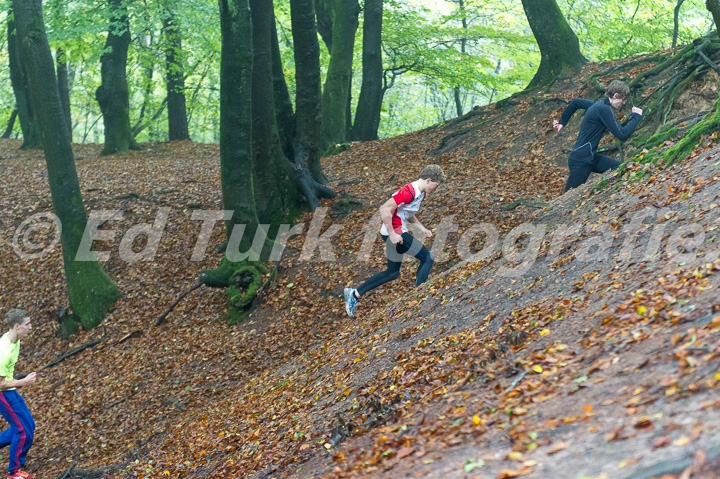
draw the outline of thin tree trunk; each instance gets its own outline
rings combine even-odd
[[[103,115],[105,142],[101,155],[111,154],[140,148],[132,136],[129,113],[129,92],[126,74],[126,69],[128,50],[131,39],[129,18],[126,3],[122,0],[108,0],[110,11],[110,19],[107,38],[105,45],[105,52],[101,57],[101,84],[96,91],[96,99]]]
[[[332,45],[333,23],[330,5],[330,3],[334,0],[315,0],[314,5],[314,9],[317,20],[316,30],[320,35],[330,54],[332,51]]]
[[[459,0],[458,3],[460,9],[462,13],[462,17],[461,22],[463,30],[463,36],[461,39],[461,54],[464,56],[466,52],[467,37],[465,35],[467,28],[467,19],[466,17],[464,0]],[[456,111],[458,117],[462,116],[463,112],[461,97],[460,87],[456,86],[454,89],[454,96]]]
[[[150,122],[143,123],[148,107],[153,95],[153,89],[154,63],[147,63],[142,68],[144,79],[144,84],[143,101],[138,118],[134,125],[131,126],[131,134],[133,138],[136,138],[139,133],[150,125]],[[147,42],[151,48],[153,44],[153,39],[151,35],[148,41],[147,35],[140,35],[140,41],[144,46]],[[153,137],[149,137],[151,142]]]
[[[17,117],[17,108],[13,109],[13,110],[9,119],[7,127],[4,133],[3,132],[2,138],[8,139],[12,133],[14,126],[15,121]]]
[[[528,89],[552,83],[557,76],[562,76],[570,72],[575,73],[588,61],[580,51],[578,39],[564,17],[555,0],[522,0],[523,8],[540,50],[541,60],[539,67],[534,77],[528,85]]]
[[[685,0],[678,0],[674,10],[674,24],[672,44],[672,48],[676,47],[679,30],[679,15],[680,9]]]
[[[65,117],[59,96],[52,57],[45,33],[40,0],[14,0],[14,11],[23,60],[26,65],[31,95],[43,141],[50,188],[54,209],[62,225],[61,236],[63,258],[71,308],[85,328],[91,328],[98,325],[119,297],[119,293],[115,285],[96,261],[79,261],[75,258],[86,227],[86,218],[69,135],[65,123]]]
[[[333,26],[332,42],[333,46],[322,98],[322,110],[323,150],[334,144],[347,141],[346,132],[347,123],[346,119],[350,81],[352,72],[353,52],[356,32],[358,24],[359,6],[357,0],[327,0],[332,14]]]
[[[166,75],[168,122],[168,137],[170,141],[190,139],[188,125],[185,93],[184,70],[180,60],[180,52],[182,52],[182,38],[173,12],[166,1],[165,6],[166,16],[163,24],[166,41]]]
[[[296,131],[296,121],[292,103],[285,78],[282,59],[280,53],[276,24],[273,17],[271,37],[272,46],[272,66],[274,98],[277,125],[283,152],[286,158],[293,158],[294,154],[292,144]]]
[[[226,233],[229,240],[234,225],[246,225],[246,231],[256,231],[258,223],[254,197],[252,171],[252,97],[253,41],[252,26],[248,0],[218,0],[220,13],[222,39],[220,91],[220,142],[221,183],[224,209],[232,211],[232,217],[226,221]],[[251,241],[244,234],[241,248],[249,247]]]
[[[361,141],[376,140],[379,126],[381,109],[383,97],[382,31],[383,0],[366,0],[363,13],[362,83],[356,111],[352,134],[353,139]]]
[[[72,141],[72,123],[70,107],[70,91],[68,69],[68,59],[66,53],[61,49],[56,50],[57,78],[59,91],[59,95],[64,114],[69,135]]]
[[[23,142],[20,149],[40,148],[40,138],[37,124],[31,102],[27,79],[25,66],[20,57],[19,46],[15,29],[15,22],[9,19],[8,22],[8,46],[9,66],[11,82],[16,100],[16,107],[23,137]]]

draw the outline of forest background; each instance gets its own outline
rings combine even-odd
[[[603,340],[604,336],[638,341],[651,335],[615,330],[654,320],[675,346],[691,313],[719,311],[713,292],[694,270],[664,276],[654,270],[616,266],[591,272],[567,257],[531,282],[497,281],[481,263],[439,272],[427,294],[379,305],[354,322],[342,323],[341,278],[369,274],[370,266],[353,263],[346,243],[339,263],[297,264],[298,243],[291,243],[282,265],[262,274],[264,306],[238,328],[219,328],[215,320],[236,306],[237,291],[202,290],[179,305],[164,324],[168,306],[203,286],[219,286],[198,269],[226,264],[234,248],[214,248],[202,263],[187,264],[190,248],[180,238],[196,237],[186,216],[200,207],[240,211],[242,218],[225,218],[230,244],[235,226],[285,221],[273,214],[290,207],[317,206],[325,173],[343,201],[362,208],[349,214],[346,230],[359,231],[378,198],[386,197],[401,173],[431,156],[449,172],[444,199],[427,208],[432,225],[451,209],[463,222],[488,221],[507,231],[530,217],[506,202],[518,198],[551,200],[561,189],[565,171],[551,163],[563,161],[578,121],[556,135],[549,124],[569,98],[602,95],[602,85],[620,73],[638,87],[635,98],[646,111],[646,122],[619,154],[640,151],[640,162],[628,167],[628,188],[584,189],[562,197],[547,213],[557,220],[577,214],[590,225],[598,214],[619,225],[633,208],[667,201],[691,212],[677,219],[711,221],[711,199],[691,199],[700,186],[714,187],[718,180],[708,159],[697,173],[687,161],[682,171],[653,172],[716,138],[720,112],[695,125],[717,99],[716,79],[718,42],[704,34],[715,29],[702,1],[589,2],[439,3],[428,5],[383,2],[382,59],[385,84],[379,134],[392,139],[354,144],[342,154],[327,157],[310,182],[302,160],[318,160],[316,144],[319,114],[302,101],[320,103],[320,72],[327,86],[333,63],[323,21],[323,4],[361,20],[351,28],[353,86],[334,103],[351,103],[341,116],[364,119],[359,110],[369,0],[362,4],[348,0],[252,2],[252,23],[243,2],[41,2],[61,88],[47,88],[54,75],[51,51],[36,50],[38,0],[16,0],[8,24],[5,61],[12,63],[12,41],[21,45],[47,150],[19,149],[20,140],[2,140],[5,246],[21,221],[54,208],[63,225],[63,268],[56,248],[48,258],[24,258],[3,247],[0,268],[6,276],[4,298],[38,315],[32,338],[23,345],[23,366],[45,370],[43,384],[27,392],[43,433],[33,450],[33,468],[59,474],[67,468],[110,467],[130,476],[186,474],[238,477],[255,471],[264,478],[298,460],[336,461],[362,476],[371,462],[420,460],[436,478],[442,466],[426,462],[422,434],[394,424],[399,388],[406,389],[404,411],[417,404],[422,416],[415,424],[457,446],[457,414],[467,415],[462,433],[475,438],[485,424],[501,437],[489,468],[508,478],[507,431],[516,453],[536,445],[524,401],[554,398],[554,390],[537,396],[535,372],[557,387],[554,367],[567,364],[555,352],[522,358],[521,343],[536,339],[599,349],[571,360],[582,367],[622,345]],[[158,258],[112,258],[101,266],[92,261],[73,260],[86,220],[84,205],[92,212],[118,209],[101,223],[131,232],[153,221],[160,205],[172,207],[171,235]],[[529,28],[529,7],[556,6],[573,29],[582,61],[620,58],[617,62],[585,64],[582,75],[565,71],[541,101],[532,93],[501,101],[535,82],[541,70],[538,28]],[[101,118],[105,68],[123,37],[128,48],[127,127],[145,150],[106,156],[110,128]],[[566,414],[571,396],[588,421],[595,409],[616,404],[616,390],[637,392],[632,414],[651,402],[640,389],[596,377],[591,399],[577,392],[596,367],[575,368],[563,377],[572,388],[561,401],[546,401]],[[269,56],[272,49],[298,116],[295,153],[278,161],[270,88]],[[679,371],[653,369],[641,383],[665,387],[651,391],[661,397],[713,394],[720,374],[704,385],[704,364],[690,357]],[[711,445],[716,438],[691,431],[676,439],[678,425],[653,417],[637,421],[633,429],[663,431],[657,447]],[[477,389],[465,398],[484,403],[425,418],[426,403],[467,382]],[[187,102],[187,136],[195,142],[157,143],[173,138],[168,84],[178,80]],[[479,328],[497,337],[497,349],[476,330],[465,338],[449,336],[437,348],[463,347],[439,362],[431,337],[457,327]],[[350,432],[349,423],[377,436],[371,452],[347,443],[353,461],[334,451]],[[274,200],[298,193],[288,186],[289,166],[304,175],[308,206],[294,197],[276,208]],[[308,32],[314,41],[311,83],[301,73],[299,34]],[[603,333],[582,341],[574,321],[601,321]],[[455,470],[470,472],[486,459],[474,455],[447,460]],[[639,454],[646,444],[634,440],[633,458],[610,465],[618,469],[654,460]],[[720,346],[697,344],[695,331],[674,355],[708,351]],[[556,477],[540,467],[565,467],[578,450],[569,450],[563,460],[540,462],[535,477]],[[503,364],[505,326],[512,327],[513,365]],[[68,109],[39,95],[67,87]],[[62,125],[46,112],[69,113],[74,146]],[[400,365],[391,371],[385,350],[370,355],[382,340]],[[456,116],[460,118],[414,134],[394,135]],[[317,21],[318,30],[289,29],[294,20]],[[612,445],[627,436],[597,424]],[[631,369],[646,371],[644,355],[634,352]],[[254,55],[252,89],[248,88],[250,65],[236,60]],[[239,279],[248,271],[260,279],[260,264],[233,274]],[[437,363],[440,372],[429,374],[414,365]],[[11,76],[4,80],[8,99],[18,85]],[[65,281],[72,311],[84,328],[67,316]],[[221,62],[228,54],[240,65],[234,71]],[[684,138],[657,158],[658,147],[671,146],[680,132]],[[10,98],[4,115],[10,125],[14,104]],[[546,454],[563,453],[569,437]],[[348,199],[340,187],[359,184]],[[312,83],[316,98],[298,93]],[[474,104],[500,103],[466,113]],[[674,287],[679,299],[666,299],[665,292]],[[602,372],[615,361],[602,357]],[[629,441],[616,446],[630,455]],[[337,124],[322,113],[325,126]],[[67,439],[85,437],[83,445]]]
[[[478,105],[486,105],[525,88],[538,68],[540,53],[520,2],[466,0],[422,2],[414,1],[383,1],[382,24],[383,99],[378,134],[381,138],[411,132],[460,115]],[[131,41],[128,53],[127,76],[130,94],[130,116],[133,134],[138,142],[168,140],[165,49],[168,43],[162,29],[170,11],[183,43],[176,60],[184,79],[189,135],[194,142],[219,143],[221,34],[217,1],[209,0],[149,0],[126,2],[44,0],[43,5],[48,39],[55,58],[67,65],[73,143],[103,143],[103,118],[94,94],[101,83],[100,58],[105,50],[111,3],[125,4],[129,13]],[[580,49],[590,62],[614,59],[660,50],[698,38],[712,30],[712,19],[702,0],[644,0],[630,1],[558,0],[558,5],[580,41]],[[289,0],[274,1],[275,18],[283,71],[293,101],[295,66]],[[351,116],[355,116],[362,79],[364,2],[346,1],[349,9],[355,4],[361,11],[353,50]],[[4,131],[16,106],[8,68],[0,76],[0,125]],[[320,44],[322,78],[326,76],[330,58],[327,42]],[[0,64],[8,65],[8,36],[0,38]],[[4,137],[21,138],[20,124],[16,121]],[[8,26],[7,4],[0,14],[0,22]],[[680,15],[675,39],[673,18],[677,6]],[[323,2],[316,2],[320,18],[324,7]]]

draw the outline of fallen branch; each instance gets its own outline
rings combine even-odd
[[[73,462],[68,470],[64,472],[61,476],[58,477],[58,479],[66,479],[69,475],[73,469],[74,469],[80,454],[78,449],[78,451]]]
[[[525,205],[530,206],[536,208],[543,208],[547,206],[547,203],[541,202],[537,202],[526,199],[519,199],[508,205],[501,206],[501,210],[505,210],[506,211],[511,210],[521,205]]]
[[[132,398],[134,394],[131,394],[131,395],[119,400],[117,400],[108,405],[103,408],[104,410],[108,410],[115,406],[120,404]]]
[[[52,361],[38,370],[40,371],[49,368],[58,364],[68,358],[80,352],[101,342],[102,342],[102,339],[96,339],[78,347],[61,354],[58,358]]]
[[[127,466],[125,463],[121,464],[92,469],[76,469],[73,466],[55,479],[102,479],[107,473],[121,469]]]
[[[115,343],[117,346],[117,344],[121,344],[130,338],[138,336],[142,334],[142,330],[138,329],[136,329],[127,334]]]
[[[154,324],[154,326],[158,326],[162,324],[165,319],[168,315],[177,305],[183,298],[195,290],[204,285],[204,282],[199,282],[193,286],[193,287],[181,294],[181,296],[171,305],[167,311],[158,318]]]
[[[519,382],[530,372],[533,370],[529,368],[524,371],[514,380],[510,386],[503,391],[505,394],[509,392],[516,387]]]

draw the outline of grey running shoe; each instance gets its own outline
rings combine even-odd
[[[350,318],[354,318],[354,314],[359,300],[354,296],[355,288],[345,288],[344,290],[345,308],[347,313]]]

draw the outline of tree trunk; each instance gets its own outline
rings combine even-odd
[[[11,82],[16,100],[18,115],[20,122],[23,138],[23,142],[20,149],[30,149],[40,147],[40,138],[37,124],[31,102],[26,73],[26,69],[20,57],[19,46],[15,29],[15,22],[8,20],[8,46],[9,66]]]
[[[711,12],[715,25],[715,27],[720,35],[720,0],[706,0],[706,6],[707,10]]]
[[[76,254],[86,228],[86,217],[64,114],[59,95],[52,57],[45,33],[40,0],[14,0],[14,11],[22,57],[26,66],[31,94],[45,151],[47,170],[54,210],[62,225],[61,238],[65,271],[71,308],[86,329],[97,326],[119,297],[119,293],[115,285],[96,261],[76,261]]]
[[[523,8],[540,50],[541,60],[538,70],[526,89],[530,89],[552,83],[559,76],[578,72],[587,61],[580,51],[578,39],[560,10],[555,0],[522,0]]]
[[[332,51],[322,97],[322,109],[323,151],[334,144],[347,142],[346,131],[347,124],[346,119],[350,81],[352,72],[353,52],[356,31],[358,24],[359,6],[357,0],[327,0],[332,16]]]
[[[2,138],[8,139],[12,133],[17,115],[17,108],[15,108],[12,112],[10,117],[8,121],[8,124],[6,129],[2,136]]]
[[[296,121],[292,101],[289,94],[287,85],[284,74],[283,64],[280,52],[276,25],[273,18],[272,25],[271,41],[272,43],[272,65],[275,111],[276,109],[276,122],[283,152],[286,158],[293,158],[294,154],[292,144],[295,133],[295,125]]]
[[[165,8],[166,16],[163,23],[164,32],[166,39],[166,75],[168,122],[168,137],[170,141],[181,140],[190,140],[189,136],[185,94],[184,70],[179,58],[182,47],[182,38],[173,12],[167,2]]]
[[[103,115],[105,142],[101,155],[106,155],[140,148],[133,138],[130,124],[129,111],[129,92],[126,74],[126,69],[128,50],[131,39],[129,18],[126,3],[122,0],[108,0],[110,11],[110,19],[105,47],[105,52],[101,57],[101,84],[96,91],[96,99]]]
[[[320,35],[330,54],[332,51],[332,42],[333,22],[330,7],[330,3],[334,0],[315,0],[314,10],[316,15],[317,21],[316,30]]]
[[[311,178],[320,183],[327,181],[320,165],[320,143],[322,138],[320,50],[312,0],[291,0],[291,18],[294,47],[294,56],[296,68],[296,115],[297,123],[294,147],[295,154],[293,162],[298,170],[309,169]],[[306,178],[303,190],[307,191],[311,190],[311,186]],[[316,206],[317,202],[310,201],[312,208]]]
[[[464,0],[458,0],[458,6],[462,13],[462,17],[461,22],[463,30],[463,36],[461,39],[461,53],[463,57],[466,52],[467,37],[465,35],[467,28],[467,19],[466,17]],[[456,109],[456,113],[458,117],[463,116],[463,110],[461,98],[461,94],[460,87],[456,86],[454,89],[454,97]]]
[[[672,48],[676,48],[679,29],[679,15],[680,9],[684,1],[685,0],[677,0],[677,2],[674,11],[674,24],[672,44]]]
[[[56,50],[57,77],[58,83],[59,95],[68,131],[71,140],[72,142],[72,124],[70,106],[70,91],[68,69],[68,59],[66,53],[61,49]]]
[[[219,5],[222,40],[220,83],[220,143],[221,181],[224,209],[233,211],[232,217],[226,221],[226,233],[229,240],[234,225],[246,225],[246,231],[256,231],[258,224],[253,188],[252,167],[252,88],[253,62],[253,33],[248,0],[218,0]],[[249,247],[251,241],[244,234],[241,248]]]
[[[252,94],[253,180],[257,217],[261,224],[279,225],[284,219],[284,203],[289,187],[287,160],[284,156],[280,144],[275,114],[272,62],[272,36],[274,32],[272,27],[274,19],[273,4],[271,0],[250,0],[250,4],[253,34],[253,61]]]
[[[363,15],[363,22],[362,83],[352,133],[352,139],[362,141],[368,141],[377,139],[383,95],[382,33],[383,0],[366,0]]]

